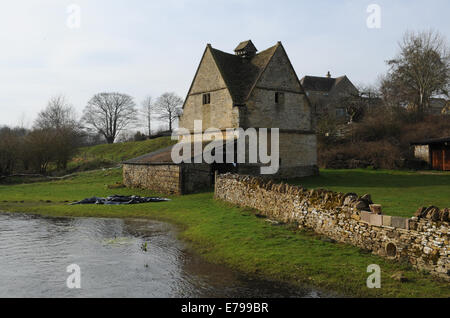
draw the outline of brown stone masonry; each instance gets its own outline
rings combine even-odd
[[[156,165],[147,165],[125,164],[123,167],[123,181],[126,186],[132,188],[141,188],[156,191],[154,192],[169,194],[182,194],[182,189],[180,179],[180,166],[167,164]]]
[[[374,205],[369,195],[360,197],[352,193],[346,194],[323,190],[307,190],[301,187],[284,184],[275,184],[270,181],[264,181],[260,178],[227,174],[216,176],[215,198],[238,205],[256,209],[269,218],[287,223],[295,223],[301,228],[307,228],[340,242],[350,244],[370,251],[375,254],[391,259],[407,261],[417,268],[429,271],[432,274],[450,281],[449,236],[449,209],[440,210],[434,207],[418,209],[415,217],[409,219],[405,218],[380,215],[380,206]]]

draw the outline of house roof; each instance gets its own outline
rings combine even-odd
[[[335,86],[341,82],[345,77],[345,76],[340,77],[336,78],[321,77],[311,76],[306,76],[301,79],[301,83],[304,89],[307,90],[317,91],[330,92],[334,86]]]
[[[122,163],[125,164],[149,164],[164,163],[173,164],[172,157],[171,159],[171,154],[173,146],[170,146],[147,154],[126,161]]]
[[[446,143],[450,143],[450,137],[447,137],[443,138],[431,139],[423,140],[411,143],[411,145],[424,145],[437,144]]]
[[[248,58],[243,58],[239,56],[221,51],[210,47],[211,52],[227,86],[235,104],[244,104],[247,100],[252,90],[259,78],[266,68],[280,44],[278,44],[253,56]]]

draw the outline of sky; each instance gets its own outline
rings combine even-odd
[[[51,96],[64,95],[80,115],[90,98],[96,93],[117,91],[133,96],[138,105],[148,94],[156,98],[164,92],[173,92],[185,98],[207,42],[217,49],[232,53],[240,41],[251,39],[261,52],[281,40],[299,77],[307,75],[324,76],[329,70],[333,77],[347,75],[354,84],[373,84],[387,69],[385,61],[395,56],[398,51],[398,43],[405,31],[436,29],[449,40],[450,36],[450,0],[369,0],[271,0],[126,0],[17,0],[2,1],[0,9],[0,125],[22,125],[30,128],[38,112],[44,108]],[[375,16],[368,8],[372,4],[377,4],[381,14]]]

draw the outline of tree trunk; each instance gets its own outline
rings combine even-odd
[[[114,144],[115,138],[110,136],[109,136],[107,138],[106,136],[107,143],[110,144]]]

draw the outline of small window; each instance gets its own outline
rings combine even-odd
[[[203,105],[206,105],[211,103],[211,98],[209,92],[208,94],[204,94],[203,97]]]
[[[278,92],[276,92],[275,95],[275,102],[276,104],[280,104],[280,105],[284,104],[284,93]]]

